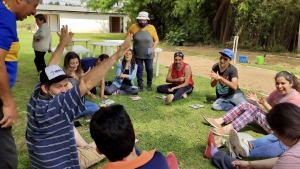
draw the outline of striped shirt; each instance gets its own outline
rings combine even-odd
[[[76,143],[74,136],[73,125],[74,118],[78,116],[83,111],[86,109],[84,102],[84,98],[80,96],[79,86],[77,85],[72,88],[65,93],[58,95],[53,98],[48,98],[40,94],[41,89],[40,88],[41,84],[38,83],[30,99],[27,107],[28,115],[28,119],[26,135],[29,156],[31,163],[31,167],[41,169],[55,168],[59,169],[70,168],[74,169],[76,168],[80,168]]]

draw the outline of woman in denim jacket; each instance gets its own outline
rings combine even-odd
[[[132,50],[130,50],[126,52],[122,61],[118,63],[116,73],[116,77],[112,85],[108,86],[105,87],[105,94],[110,95],[118,94],[125,95],[129,95],[138,94],[139,90],[134,84],[133,80],[137,77],[136,76],[138,66],[135,59],[134,54]]]

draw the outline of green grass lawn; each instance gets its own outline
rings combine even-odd
[[[193,92],[188,98],[177,101],[170,105],[163,105],[161,100],[154,97],[161,94],[157,94],[155,89],[159,85],[165,83],[165,78],[167,71],[166,66],[160,66],[160,75],[153,78],[153,87],[154,91],[150,92],[146,90],[142,93],[137,94],[143,99],[139,101],[132,101],[129,96],[125,96],[117,95],[108,97],[117,103],[121,104],[125,107],[131,118],[136,132],[140,141],[136,145],[141,150],[147,150],[156,149],[166,155],[170,151],[174,152],[178,159],[181,169],[204,169],[215,168],[211,163],[211,161],[204,158],[203,155],[205,150],[207,134],[211,127],[206,124],[201,116],[220,117],[225,112],[219,112],[211,110],[211,105],[215,98],[215,93],[214,88],[211,88],[209,79],[197,76],[193,76],[195,83],[195,87]],[[19,54],[19,69],[17,81],[13,89],[13,91],[19,112],[19,118],[17,123],[13,128],[13,134],[16,141],[18,151],[19,165],[19,169],[29,169],[30,165],[25,138],[25,134],[27,119],[26,107],[30,96],[38,80],[37,72],[33,61],[34,57],[34,53],[31,46],[32,34],[26,31],[20,31],[19,37],[21,44],[21,50]],[[123,39],[125,34],[75,34],[75,38],[90,38],[94,42],[106,39]],[[265,134],[256,124],[250,124],[242,130],[257,138]],[[92,141],[89,132],[89,126],[80,119],[79,120],[83,125],[78,128],[80,132],[88,142]],[[106,80],[114,80],[115,69],[111,69],[107,75]],[[192,104],[202,104],[206,107],[202,109],[193,109],[188,106]],[[58,37],[53,33],[53,48],[58,44]],[[92,167],[94,169],[98,168],[104,164],[106,160]],[[99,98],[92,100],[98,104],[101,100]],[[45,57],[47,60],[51,57],[47,53]],[[92,51],[91,44],[89,49]],[[227,151],[227,148],[221,149]],[[80,44],[85,46],[85,43]]]

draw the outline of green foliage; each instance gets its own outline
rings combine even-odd
[[[217,32],[213,32],[213,21],[220,7],[222,0],[161,0],[92,0],[81,0],[87,3],[87,7],[96,10],[103,12],[110,11],[116,7],[120,8],[119,12],[124,12],[128,14],[129,18],[129,26],[136,21],[136,17],[140,11],[147,11],[150,15],[151,20],[150,23],[154,25],[157,30],[160,39],[164,39],[167,34],[175,30],[183,30],[189,35],[185,41],[197,43],[211,44],[220,41],[221,37],[224,32],[224,21],[226,17],[227,5],[224,11],[221,15],[221,19],[218,19]],[[249,47],[251,49],[258,49],[268,51],[281,46],[284,50],[294,51],[297,45],[297,41],[300,7],[300,0],[278,0],[274,1],[250,0],[243,1],[237,0],[229,0],[233,6],[232,11],[232,16],[229,21],[229,37],[236,35],[240,36],[240,45]],[[228,40],[225,36],[224,40]]]
[[[173,46],[184,46],[187,38],[189,36],[182,30],[178,31],[170,31],[170,32],[166,34],[165,38],[167,43]]]

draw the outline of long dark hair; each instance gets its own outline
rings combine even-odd
[[[299,131],[300,125],[300,109],[297,105],[290,103],[284,102],[286,103],[281,103],[277,104],[267,113],[266,118],[267,121],[272,130],[276,131],[277,134],[285,138],[287,138],[294,141],[295,140],[300,139],[300,129]]]
[[[79,54],[77,54],[74,52],[69,52],[65,55],[64,62],[63,71],[67,74],[65,75],[69,75],[70,77],[71,73],[69,63],[71,59],[73,59],[77,58],[79,63],[77,70],[75,72],[78,77],[80,77],[83,73],[83,72],[80,59],[78,55]]]
[[[282,71],[278,73],[277,73],[275,77],[275,81],[278,77],[284,77],[289,83],[293,83],[292,89],[293,88],[299,92],[300,92],[300,84],[298,79],[293,73],[286,71]]]
[[[135,67],[136,62],[133,50],[130,49],[129,51],[132,53],[131,66],[131,71],[133,71]],[[124,71],[126,67],[126,63],[125,54],[122,61],[122,65],[123,71]]]

